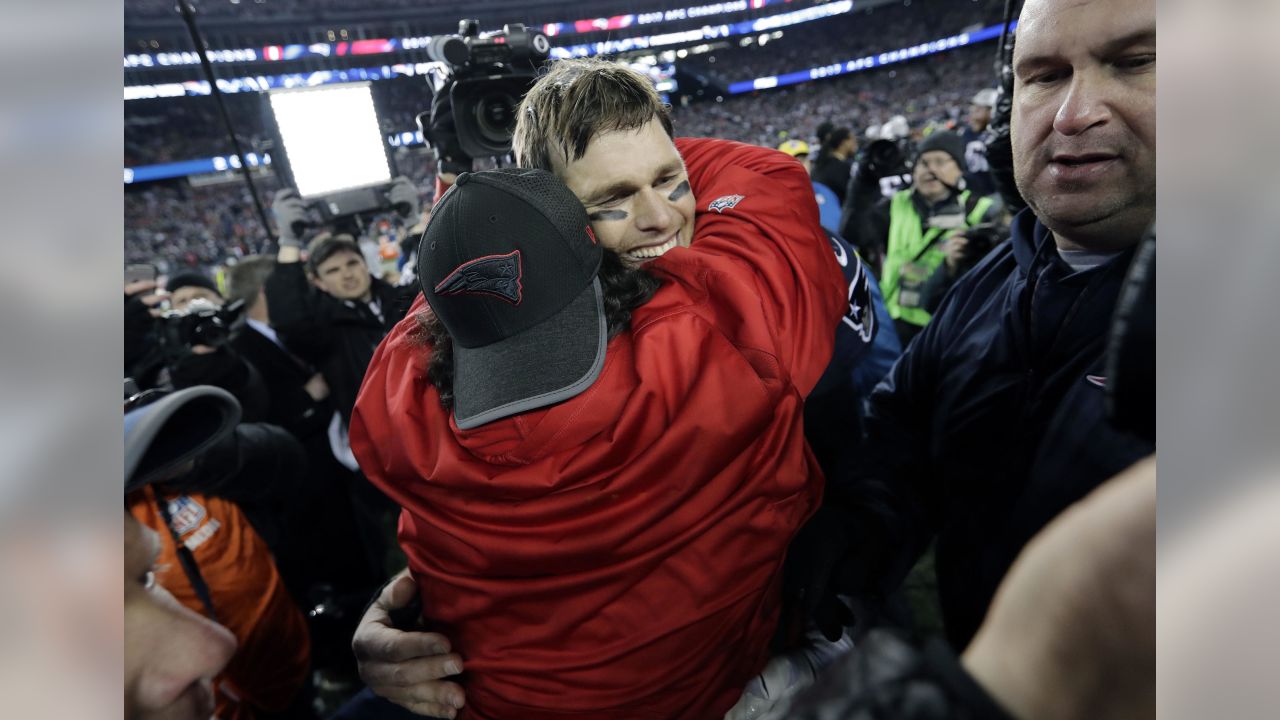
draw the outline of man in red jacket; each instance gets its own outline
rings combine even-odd
[[[434,314],[421,301],[380,346],[370,366],[352,419],[352,448],[369,478],[404,508],[399,534],[431,624],[467,658],[466,705],[474,717],[721,717],[765,664],[777,618],[782,561],[789,541],[821,501],[822,475],[803,437],[802,402],[829,362],[836,325],[845,309],[842,276],[821,228],[808,176],[794,160],[773,150],[714,140],[674,140],[665,109],[646,79],[620,66],[593,61],[562,61],[531,90],[522,105],[514,143],[520,166],[553,172],[492,172],[465,176],[436,207],[419,253],[419,276]],[[422,708],[449,714],[444,704]]]

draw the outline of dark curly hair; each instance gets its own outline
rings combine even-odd
[[[612,338],[629,328],[633,310],[649,301],[661,285],[661,280],[645,269],[628,267],[617,253],[606,250],[603,254],[598,276],[601,284],[608,337]],[[452,339],[444,325],[433,313],[423,310],[416,315],[418,326],[417,341],[432,348],[428,368],[428,378],[437,389],[441,404],[447,411],[453,408],[454,359],[452,349]]]

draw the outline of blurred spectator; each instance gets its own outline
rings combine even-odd
[[[810,145],[802,140],[794,139],[787,139],[777,146],[779,150],[793,157],[806,167],[806,171],[810,171],[809,157],[810,155]]]
[[[236,650],[214,681],[215,695],[183,683],[169,690],[158,690],[192,718],[206,716],[210,699],[216,700],[217,717],[252,718],[256,709],[292,718],[311,718],[304,686],[309,666],[310,646],[306,623],[287,592],[266,545],[234,502],[203,492],[224,480],[221,470],[231,464],[224,456],[233,451],[240,411],[233,397],[214,387],[194,387],[168,394],[149,391],[126,401],[125,430],[126,511],[133,521],[125,520],[139,559],[149,555],[154,580],[187,609],[224,625],[235,636]],[[186,653],[175,654],[173,667],[155,668],[160,678],[175,670],[213,672],[213,661],[225,653],[225,636],[204,624],[202,644],[192,637]],[[137,693],[156,692],[155,680],[138,682]],[[132,640],[146,644],[154,636],[140,629]],[[172,612],[174,631],[182,630],[181,614]],[[147,551],[148,537],[160,541]],[[166,705],[164,697],[150,699],[157,705]],[[136,523],[151,529],[153,534],[143,533]],[[184,627],[194,633],[194,618]]]
[[[996,100],[997,91],[993,88],[984,88],[976,93],[971,101],[967,121],[961,131],[961,135],[966,144],[965,154],[966,162],[966,183],[969,189],[982,195],[990,195],[996,192],[995,182],[991,175],[986,146],[983,136],[989,125]]]
[[[853,157],[857,149],[857,142],[851,130],[847,127],[835,127],[827,133],[819,151],[812,161],[812,169],[811,174],[814,181],[827,187],[835,194],[837,201],[836,207],[843,207],[847,187],[851,178]]]
[[[395,549],[393,523],[396,506],[364,478],[349,447],[348,430],[351,415],[367,366],[383,337],[404,317],[418,292],[417,286],[394,287],[372,276],[360,247],[349,236],[337,235],[321,240],[310,251],[303,267],[299,234],[307,225],[308,209],[292,188],[279,191],[273,206],[281,239],[274,269],[264,284],[273,329],[286,349],[319,369],[330,391],[335,413],[328,426],[328,439],[333,456],[348,469],[346,490],[367,557],[367,566],[374,577],[385,577]],[[418,207],[407,207],[402,214],[417,221]]]
[[[261,375],[267,390],[267,409],[264,416],[267,421],[285,428],[302,440],[324,433],[332,413],[329,389],[322,375],[312,366],[283,347],[272,325],[264,286],[275,267],[275,260],[266,256],[256,255],[243,259],[228,270],[228,291],[232,300],[246,303],[244,328],[231,340],[231,346],[256,367]]]
[[[306,453],[308,468],[305,490],[287,499],[291,531],[279,539],[288,549],[278,553],[292,560],[285,574],[298,597],[309,599],[325,583],[341,593],[354,593],[364,598],[385,576],[367,565],[345,487],[348,471],[338,463],[330,449],[328,429],[335,413],[325,377],[305,360],[284,348],[272,324],[264,285],[275,267],[275,259],[265,256],[251,256],[234,265],[228,272],[228,291],[232,299],[248,302],[246,324],[231,341],[233,346],[262,373],[267,401],[266,420],[286,429],[296,437]]]

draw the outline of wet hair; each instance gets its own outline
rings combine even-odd
[[[601,284],[607,332],[610,339],[629,329],[633,311],[650,300],[661,285],[661,281],[647,269],[628,267],[617,253],[605,249],[597,276]],[[432,346],[428,369],[428,378],[438,391],[442,407],[450,411],[453,406],[454,359],[452,349],[452,339],[443,323],[431,311],[423,310],[416,315],[418,326],[414,339],[418,343]]]
[[[638,130],[656,117],[668,135],[674,139],[674,130],[669,114],[669,106],[662,102],[648,79],[626,66],[597,59],[565,59],[557,62],[535,83],[517,108],[517,123],[513,137],[513,147],[518,166],[555,172],[554,159],[564,165],[582,158],[590,141],[604,132]]]

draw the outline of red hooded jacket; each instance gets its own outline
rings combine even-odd
[[[764,664],[778,614],[780,571],[788,542],[821,501],[822,475],[803,437],[802,402],[831,358],[835,328],[846,305],[842,275],[820,224],[810,181],[801,165],[780,152],[723,140],[677,140],[699,206],[692,248],[677,248],[646,265],[665,283],[652,299],[634,312],[630,330],[610,340],[601,376],[587,391],[565,402],[461,432],[425,375],[430,349],[415,339],[415,315],[426,308],[422,298],[379,347],[365,377],[351,426],[351,446],[368,478],[403,507],[399,535],[434,630],[444,633],[466,660],[467,712],[478,718],[721,718]]]

